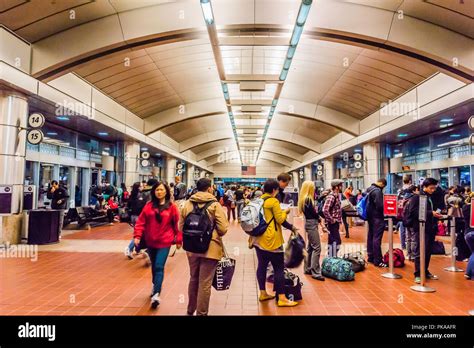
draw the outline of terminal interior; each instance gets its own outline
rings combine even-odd
[[[474,172],[474,146],[469,121],[474,113],[474,7],[463,1],[428,0],[312,0],[178,0],[95,0],[42,1],[5,0],[0,3],[0,238],[0,315],[186,315],[189,271],[186,253],[182,248],[168,258],[159,309],[149,309],[150,270],[142,259],[128,260],[123,251],[133,237],[133,227],[116,216],[111,223],[98,223],[86,215],[84,224],[77,219],[95,204],[94,189],[108,185],[130,191],[133,184],[155,179],[174,183],[177,177],[191,191],[200,178],[209,178],[216,187],[262,187],[266,180],[287,172],[292,177],[286,192],[296,206],[302,182],[312,181],[320,194],[336,179],[362,192],[382,177],[388,181],[384,194],[398,194],[406,176],[416,185],[431,176],[444,191],[455,185],[471,189]],[[230,290],[212,292],[209,315],[465,315],[474,308],[474,285],[460,272],[444,271],[452,262],[453,239],[448,235],[435,237],[445,245],[446,255],[433,255],[430,268],[440,279],[428,282],[437,292],[423,293],[412,291],[414,262],[396,269],[402,279],[383,279],[384,270],[370,265],[351,282],[317,281],[304,274],[303,265],[293,270],[303,282],[303,300],[294,308],[280,308],[271,301],[259,303],[255,251],[248,248],[248,238],[234,217],[223,240],[237,265]],[[32,218],[53,210],[47,193],[53,180],[69,192],[61,236],[53,236],[47,217]],[[352,218],[348,239],[341,224],[342,249],[366,252],[367,227]],[[35,259],[11,255],[12,249],[39,243]],[[304,219],[293,210],[289,219],[305,235]],[[389,231],[385,231],[382,243],[383,254],[389,249]],[[329,236],[321,230],[322,260]],[[394,232],[394,247],[401,248],[400,232]],[[454,264],[465,271],[466,259]],[[291,231],[284,229],[286,241]]]

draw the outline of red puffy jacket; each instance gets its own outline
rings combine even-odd
[[[174,242],[177,244],[182,244],[182,232],[179,231],[178,224],[180,216],[178,208],[175,203],[170,203],[169,207],[161,212],[161,222],[158,222],[156,216],[158,209],[153,207],[152,202],[148,202],[143,209],[137,220],[134,230],[134,238],[145,238],[146,247],[157,248],[163,248],[170,247]]]

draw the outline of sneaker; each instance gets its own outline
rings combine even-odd
[[[293,307],[299,304],[297,303],[299,302],[289,300],[285,301],[278,300],[277,302],[277,306],[280,307]]]
[[[161,300],[159,296],[159,293],[157,293],[153,295],[151,299],[151,308],[156,309],[160,303]]]
[[[310,271],[304,271],[304,274],[306,275],[310,275],[313,273]]]
[[[464,277],[468,280],[472,279],[470,278],[472,277],[466,274],[464,274]]]
[[[378,264],[377,267],[383,268],[387,268],[388,266],[386,263],[382,262]]]
[[[325,278],[322,276],[312,276],[313,279],[320,281],[325,281]]]
[[[439,280],[439,277],[436,275],[432,274],[428,273],[430,274],[427,274],[426,278],[432,280]]]
[[[151,260],[148,253],[145,251],[141,251],[140,253],[144,259],[145,261],[145,265],[146,267],[150,267],[151,265]]]
[[[132,253],[128,247],[126,247],[124,253],[127,258],[128,256],[128,259],[132,260],[133,258],[133,257]]]
[[[414,283],[415,282],[416,284],[420,284],[421,282],[421,277],[415,277]]]

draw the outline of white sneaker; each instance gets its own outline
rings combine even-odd
[[[145,261],[145,265],[146,267],[150,267],[151,265],[151,260],[148,253],[145,251],[141,251],[140,253],[144,259]]]
[[[133,259],[133,255],[129,248],[127,247],[126,246],[124,253],[126,257],[129,257],[127,258],[131,260]]]
[[[160,303],[161,301],[160,296],[159,298],[159,293],[157,293],[153,295],[151,299],[151,307],[154,309],[156,309]]]

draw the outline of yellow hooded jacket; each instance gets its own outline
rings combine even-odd
[[[265,232],[261,236],[255,237],[250,237],[249,241],[250,245],[255,245],[264,250],[271,251],[281,248],[284,242],[281,224],[286,220],[287,216],[286,212],[281,209],[279,201],[266,192],[260,197],[263,199],[267,198],[263,204],[263,208],[265,221],[269,222],[273,216],[275,222],[271,222]]]

